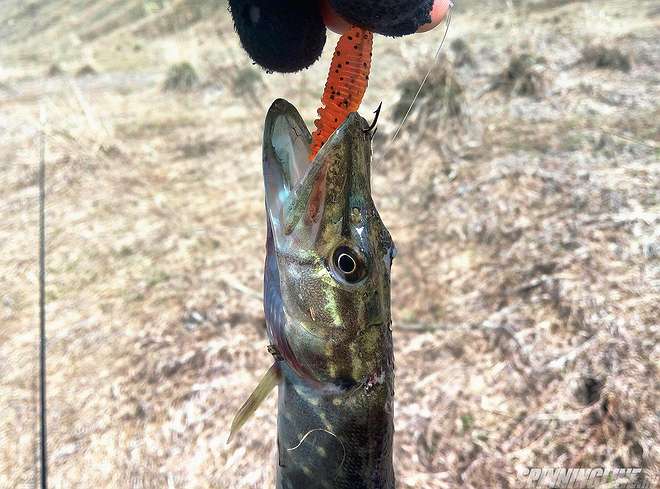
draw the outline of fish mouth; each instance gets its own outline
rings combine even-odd
[[[371,199],[370,174],[371,150],[371,137],[368,133],[369,123],[357,113],[351,113],[326,142],[310,164],[309,157],[311,136],[301,116],[293,106],[281,98],[273,103],[266,117],[263,152],[263,169],[267,212],[278,250],[285,250],[293,243],[312,245],[322,229],[341,221],[350,222],[350,209],[364,207]]]

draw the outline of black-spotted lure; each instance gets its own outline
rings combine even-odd
[[[273,103],[266,118],[263,145],[263,167],[266,199],[267,235],[264,286],[264,304],[267,327],[274,363],[235,418],[230,438],[236,433],[272,389],[278,387],[277,443],[278,447],[277,489],[394,489],[394,475],[392,463],[394,368],[390,307],[390,270],[395,251],[393,242],[374,205],[370,185],[371,135],[368,122],[354,111],[331,135],[310,164],[311,136],[300,115],[292,105],[281,99]]]

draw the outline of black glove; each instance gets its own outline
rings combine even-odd
[[[229,5],[236,29],[243,47],[254,61],[267,70],[281,72],[294,72],[308,67],[320,57],[326,38],[326,28],[322,14],[321,0],[229,0]],[[392,36],[400,36],[416,32],[419,27],[430,22],[433,0],[328,0],[334,12],[349,22],[377,33]]]

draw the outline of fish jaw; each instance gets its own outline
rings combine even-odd
[[[269,331],[282,345],[309,376],[319,383],[347,389],[366,383],[391,367],[386,360],[391,356],[390,315],[390,266],[394,251],[393,242],[377,211],[371,196],[370,172],[371,140],[367,121],[353,112],[328,140],[310,165],[307,161],[310,137],[309,132],[294,107],[284,100],[277,100],[267,115],[264,139],[264,171],[268,225],[273,238],[273,253],[277,266],[279,291],[285,320]]]

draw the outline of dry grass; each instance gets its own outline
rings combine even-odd
[[[97,74],[97,72],[95,68],[88,64],[81,66],[76,72],[76,77],[81,77],[92,76]]]
[[[183,91],[181,92],[189,91],[196,87],[199,83],[199,78],[196,71],[190,63],[186,62],[181,62],[170,67],[168,71],[164,84],[164,89],[166,90]]]
[[[597,45],[595,46],[587,46],[583,51],[583,56],[582,61],[585,63],[590,64],[598,68],[618,70],[626,72],[630,72],[632,65],[631,56],[622,52],[619,48],[612,48],[602,45]]]
[[[544,95],[546,85],[545,66],[546,60],[542,57],[536,56],[529,53],[522,53],[511,58],[507,67],[500,73],[494,77],[491,85],[492,89],[498,89],[502,90],[510,95],[516,95],[534,97],[539,97]]]
[[[454,65],[458,67],[469,66],[474,67],[476,64],[472,50],[468,44],[464,39],[459,38],[455,39],[451,42],[450,48],[454,55]]]
[[[425,75],[426,70],[420,69],[413,71],[410,76],[399,84],[400,95],[399,99],[392,109],[392,117],[395,122],[401,121],[406,115],[412,116],[413,119],[417,119],[416,124],[427,124],[432,123],[435,127],[443,120],[462,117],[464,110],[464,91],[455,74],[452,65],[444,57],[430,75],[419,93],[420,81]],[[407,113],[414,101],[415,103],[409,115]]]
[[[393,307],[397,369],[395,463],[400,488],[515,488],[517,469],[524,466],[644,466],[651,477],[658,475],[658,304],[660,300],[658,73],[660,51],[653,18],[645,15],[651,2],[635,1],[639,8],[608,2],[561,2],[529,12],[480,9],[455,16],[451,35],[468,41],[476,65],[450,73],[461,89],[461,117],[451,118],[438,97],[424,98],[394,144],[386,146],[399,120],[386,116],[400,96],[396,85],[425,71],[419,65],[436,48],[437,35],[406,42],[378,38],[364,114],[384,100],[373,166],[375,200],[400,249],[393,276]],[[224,446],[232,416],[269,365],[260,298],[264,234],[260,149],[263,118],[271,99],[282,96],[294,102],[311,123],[327,68],[329,52],[316,67],[298,75],[253,77],[224,11],[197,17],[195,2],[177,2],[103,34],[113,18],[133,15],[131,1],[105,15],[102,2],[92,2],[75,21],[97,37],[79,52],[47,47],[58,31],[75,29],[55,23],[30,42],[0,46],[9,61],[0,72],[0,102],[9,118],[1,118],[3,170],[0,272],[0,488],[33,488],[35,441],[36,331],[37,140],[40,105],[49,113],[47,183],[49,382],[51,481],[54,487],[136,487],[271,488],[275,464],[275,400],[270,397],[234,447]],[[536,97],[513,97],[483,90],[522,50],[546,57],[547,85]],[[637,60],[628,74],[580,63],[582,46],[614,41]],[[186,92],[162,92],[164,68],[184,60],[194,65],[205,82]],[[69,74],[86,62],[98,73],[76,79],[44,76],[54,62]],[[21,22],[22,2],[6,7]],[[190,4],[190,18],[174,20]],[[52,15],[59,1],[41,6]],[[22,31],[3,23],[13,38]],[[592,29],[593,18],[601,19],[598,33]]]

